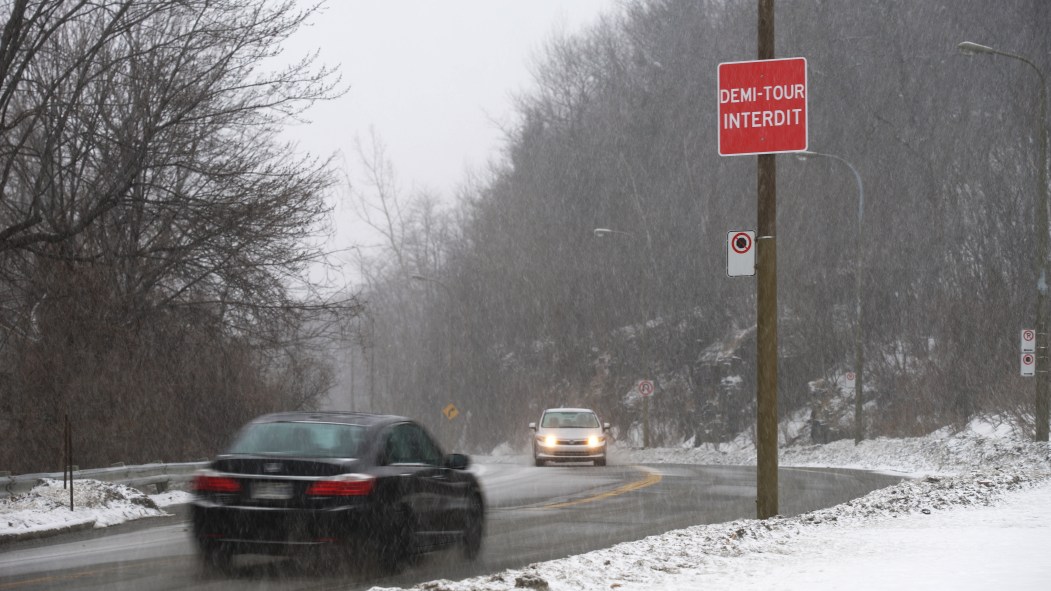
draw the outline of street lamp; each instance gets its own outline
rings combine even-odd
[[[862,419],[863,366],[862,302],[861,298],[862,282],[862,248],[864,197],[863,183],[857,169],[848,161],[836,155],[810,151],[797,152],[798,159],[805,160],[809,157],[821,157],[833,159],[847,166],[854,175],[858,191],[858,201],[855,274],[855,298],[856,316],[855,351],[855,445],[859,444],[863,438],[864,430]]]
[[[643,396],[643,449],[649,448],[650,444],[649,411],[649,396]],[[636,238],[633,233],[624,231],[605,228],[596,228],[592,231],[595,237],[600,238],[614,234],[618,234]],[[655,270],[653,261],[652,252],[647,245],[647,250],[650,258],[651,264]],[[642,325],[642,334],[645,334],[646,319],[644,318]],[[642,345],[645,351],[645,336],[642,337],[643,343]]]
[[[1023,56],[999,50],[979,44],[965,41],[957,45],[958,50],[965,55],[976,55],[980,54],[997,55],[1021,61],[1033,69],[1039,77],[1040,101],[1038,123],[1040,135],[1040,152],[1038,166],[1038,192],[1039,198],[1035,220],[1038,237],[1038,249],[1036,261],[1037,314],[1036,397],[1036,416],[1035,441],[1049,441],[1048,361],[1048,310],[1046,301],[1048,288],[1048,265],[1051,255],[1049,251],[1048,197],[1047,171],[1048,161],[1047,100],[1047,86],[1045,74],[1036,64]]]

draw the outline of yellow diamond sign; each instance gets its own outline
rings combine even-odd
[[[458,409],[451,403],[445,407],[442,412],[446,417],[447,419],[452,420],[456,418],[460,414]]]

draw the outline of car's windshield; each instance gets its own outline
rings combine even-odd
[[[546,412],[540,425],[545,428],[599,428],[599,422],[597,416],[591,412],[567,412],[562,411],[558,412]]]
[[[333,423],[295,422],[272,422],[270,423],[258,423],[247,426],[228,449],[227,453],[238,454],[294,456],[312,458],[353,458],[358,457],[366,429],[362,426]]]

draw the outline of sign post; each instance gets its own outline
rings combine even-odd
[[[757,154],[756,300],[757,310],[757,481],[756,502],[758,519],[766,519],[778,515],[777,400],[777,352],[776,153],[806,151],[808,146],[806,62],[805,58],[775,59],[774,0],[758,0],[757,61],[723,63],[718,66],[718,139],[720,156]]]
[[[649,399],[654,390],[654,383],[650,380],[640,380],[637,384],[636,389],[643,400],[643,449],[648,448],[650,443],[649,432]]]

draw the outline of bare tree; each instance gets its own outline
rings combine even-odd
[[[97,439],[85,449],[84,460],[150,459],[154,452],[175,460],[212,450],[228,430],[254,412],[314,404],[330,383],[330,372],[313,360],[312,341],[329,329],[333,317],[357,314],[356,299],[332,297],[305,278],[308,265],[321,262],[325,254],[317,245],[330,209],[323,198],[332,181],[328,160],[298,155],[277,137],[283,125],[315,102],[339,95],[339,77],[309,56],[289,63],[280,53],[280,44],[316,11],[291,1],[239,0],[107,0],[96,2],[18,0],[11,4],[0,50],[0,288],[0,312],[8,336],[3,352],[4,402],[19,427],[4,440],[8,465],[30,462],[17,452],[25,444],[49,445],[47,426],[61,411],[74,410]],[[194,425],[188,438],[163,426],[171,421]]]

